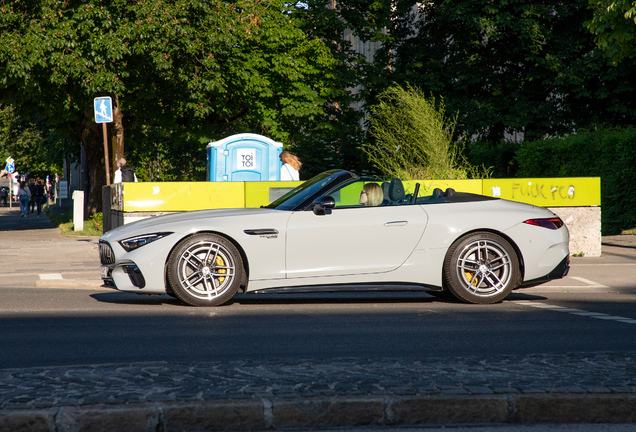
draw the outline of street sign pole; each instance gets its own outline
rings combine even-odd
[[[98,97],[94,99],[94,105],[95,119],[96,123],[103,123],[103,129],[104,150],[105,158],[106,185],[110,185],[110,175],[108,151],[107,128],[106,123],[113,122],[112,99],[109,97]]]
[[[104,152],[105,156],[105,162],[106,180],[106,184],[107,186],[111,184],[111,181],[109,165],[109,156],[108,147],[107,132],[107,128],[106,123],[102,123],[103,127]]]

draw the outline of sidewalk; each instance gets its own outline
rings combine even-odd
[[[0,244],[4,247],[0,247],[0,287],[78,288],[100,289],[101,285],[98,243],[98,237],[64,237],[44,213],[39,217],[35,214],[30,214],[24,218],[20,217],[19,205],[11,208],[0,206]]]
[[[320,429],[358,427],[562,423],[636,423],[636,351],[547,355],[406,359],[396,358],[287,361],[253,361],[190,363],[168,363],[164,362],[75,366],[0,370],[0,431],[158,431]],[[0,207],[0,287],[83,288],[111,290],[100,285],[97,237],[64,238],[45,215],[19,218],[19,208]],[[636,257],[636,236],[616,236],[603,239],[603,258],[573,258],[573,265],[597,262],[633,264]]]

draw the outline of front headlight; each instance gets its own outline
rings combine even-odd
[[[147,244],[171,234],[171,232],[164,232],[160,233],[147,234],[126,239],[119,242],[122,247],[128,252],[129,252]]]

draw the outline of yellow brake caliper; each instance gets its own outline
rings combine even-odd
[[[216,265],[220,267],[225,267],[225,263],[221,256],[217,255],[215,262]],[[218,270],[218,273],[222,274],[226,274],[227,270],[223,268]],[[223,283],[225,279],[225,277],[219,277],[219,284]]]
[[[464,272],[466,280],[471,284],[471,285],[476,286],[477,281],[476,277],[473,281],[474,275],[475,274],[467,271]]]

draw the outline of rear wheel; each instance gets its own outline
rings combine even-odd
[[[471,303],[487,304],[498,302],[507,296],[511,290],[520,284],[521,275],[519,267],[519,260],[513,247],[501,236],[486,232],[477,232],[462,238],[452,245],[447,254],[444,264],[444,280],[450,292],[460,300]]]
[[[197,234],[181,242],[173,251],[168,262],[168,275],[169,283],[175,296],[185,303],[194,306],[215,306],[225,303],[234,296],[240,286],[243,275],[243,264],[241,256],[233,244],[222,236],[211,234]]]

